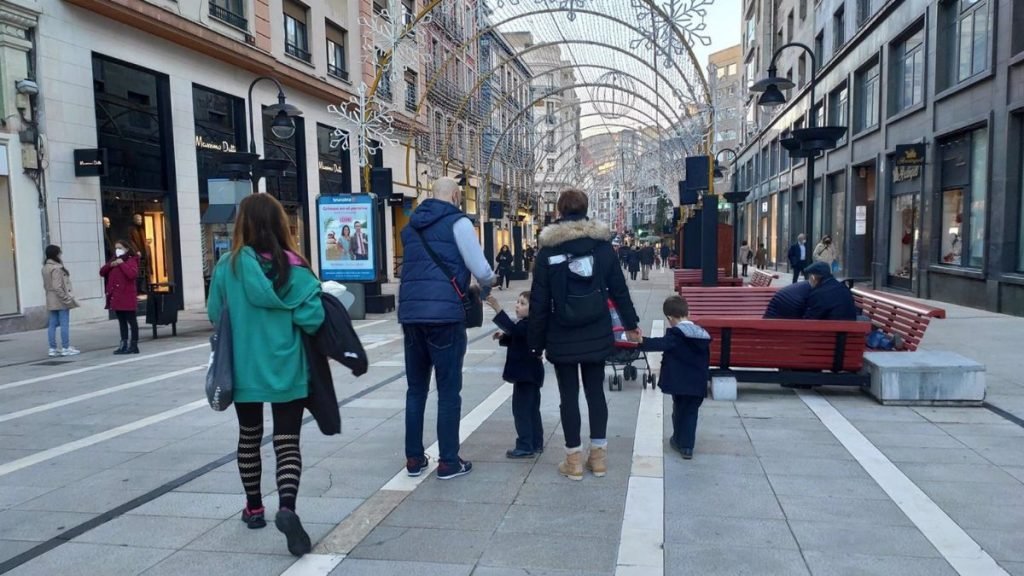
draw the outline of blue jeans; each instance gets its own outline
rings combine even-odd
[[[61,340],[64,348],[70,347],[69,330],[69,323],[70,309],[63,309],[61,310],[49,310],[48,335],[49,346],[52,350],[57,348],[56,333],[56,329],[59,324],[61,330]]]
[[[423,437],[424,417],[429,389],[432,367],[435,373],[438,399],[437,432],[439,447],[439,462],[456,466],[459,461],[459,430],[461,414],[461,395],[463,362],[467,347],[467,336],[465,326],[461,323],[439,325],[412,324],[403,326],[405,346],[405,360],[407,381],[405,449],[407,458],[415,458],[424,455]]]

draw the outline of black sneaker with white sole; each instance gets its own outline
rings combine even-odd
[[[469,474],[472,470],[472,463],[464,460],[460,458],[457,465],[448,464],[441,462],[438,467],[437,474],[438,478],[442,480],[446,480]]]
[[[429,457],[425,454],[420,457],[408,457],[406,467],[408,476],[413,477],[419,477],[429,466]]]

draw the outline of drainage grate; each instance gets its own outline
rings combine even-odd
[[[49,360],[47,361],[39,362],[32,365],[39,366],[58,366],[70,363],[72,362],[69,360]]]

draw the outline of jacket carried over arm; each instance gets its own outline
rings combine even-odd
[[[566,326],[554,312],[555,301],[565,302],[568,270],[568,262],[558,263],[559,257],[564,255],[581,256],[592,254],[594,262],[593,274],[597,276],[606,295],[614,302],[626,330],[635,330],[639,320],[630,297],[624,276],[611,243],[611,231],[603,224],[590,221],[582,217],[569,217],[543,228],[539,240],[540,250],[537,257],[531,290],[529,332],[529,347],[535,351],[546,350],[547,358],[553,363],[590,363],[603,362],[612,351],[614,344],[610,314],[606,314],[584,326]]]
[[[211,322],[217,322],[224,306],[228,307],[232,328],[235,393],[234,402],[287,402],[308,397],[308,365],[302,334],[314,335],[324,322],[325,314],[321,299],[321,283],[307,267],[298,265],[292,266],[287,283],[275,291],[272,280],[265,275],[271,270],[268,262],[247,246],[236,255],[229,253],[221,257],[214,271],[208,304],[208,316]]]

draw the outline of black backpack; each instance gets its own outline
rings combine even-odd
[[[566,255],[566,260],[555,267],[555,280],[560,289],[554,291],[554,312],[559,323],[568,327],[580,327],[592,324],[603,316],[610,318],[603,278],[598,273],[596,258],[592,252],[582,255]],[[593,262],[591,278],[578,275],[570,270],[570,264],[575,260],[582,260],[589,257]]]

